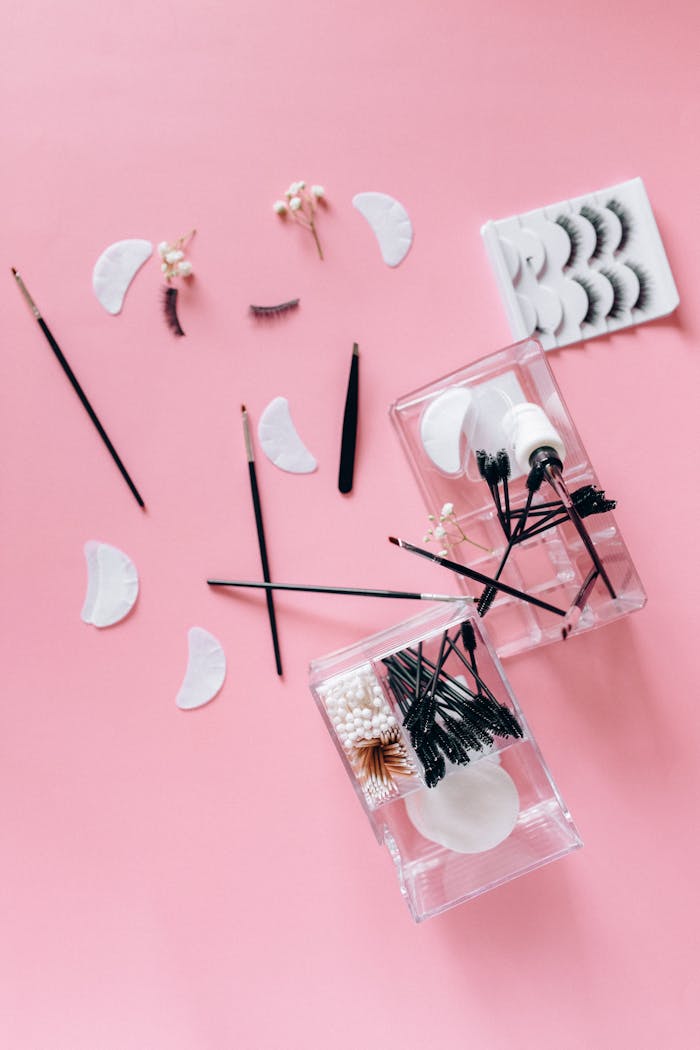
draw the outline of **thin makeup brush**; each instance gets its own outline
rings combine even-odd
[[[409,599],[443,602],[476,602],[474,598],[462,595],[451,595],[380,589],[280,583],[253,581],[207,579],[207,585],[214,586],[241,588],[255,588],[264,589],[269,593],[274,590],[297,591],[333,594],[366,596],[384,598]]]
[[[544,609],[562,617],[566,615],[566,610],[559,608],[526,593],[460,564],[444,558],[395,537],[389,537],[389,542],[409,551],[431,560],[456,573],[488,587],[492,587],[519,599]]]
[[[270,575],[259,492],[255,467],[253,447],[251,438],[247,411],[245,405],[241,406],[244,436],[249,473],[250,485],[256,525],[261,562],[264,580],[269,583]],[[269,589],[266,594],[266,599],[277,673],[280,677],[283,673],[272,593]]]
[[[19,273],[13,266],[11,271],[19,288],[44,335],[83,406],[107,448],[115,463],[140,507],[145,510],[145,504],[130,476],[71,368],[26,287]]]
[[[359,384],[359,351],[358,344],[354,342],[345,404],[342,431],[338,486],[341,493],[346,494],[352,490],[355,458],[358,414]]]

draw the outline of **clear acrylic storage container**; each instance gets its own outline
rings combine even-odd
[[[442,541],[449,558],[494,578],[509,544],[489,486],[480,473],[476,452],[496,456],[502,448],[509,454],[511,473],[508,483],[510,526],[513,530],[527,501],[531,416],[540,441],[553,445],[562,462],[561,476],[569,491],[582,500],[586,496],[599,499],[599,482],[539,344],[532,338],[495,353],[402,397],[390,407],[391,417],[430,513],[438,516],[445,503],[454,505],[453,535],[458,528],[486,551],[466,542]],[[612,513],[588,510],[583,524],[607,576],[607,584],[599,575],[582,596],[595,564],[578,530],[568,518],[556,524],[556,513],[547,510],[558,498],[547,482],[542,484],[530,503],[527,534],[510,548],[501,581],[566,611],[580,598],[574,633],[591,629],[642,607],[647,598]],[[498,655],[507,656],[562,638],[562,618],[499,591],[485,616]],[[478,597],[484,588],[459,576],[464,591]],[[544,523],[540,532],[535,527],[539,520]]]
[[[380,844],[386,845],[395,864],[401,889],[415,921],[424,920],[576,849],[582,843],[471,603],[461,602],[437,607],[384,632],[311,663],[310,686],[328,730]]]

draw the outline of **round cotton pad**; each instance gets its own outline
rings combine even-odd
[[[425,451],[433,463],[443,472],[454,475],[462,471],[462,438],[465,434],[468,415],[473,401],[472,393],[466,387],[454,387],[447,390],[428,404],[420,420],[420,437]]]
[[[420,834],[427,839],[458,853],[479,853],[493,848],[506,839],[515,827],[519,811],[519,796],[513,780],[503,768],[487,757],[469,766],[453,771],[434,788],[425,788],[408,796],[405,801],[408,816]]]

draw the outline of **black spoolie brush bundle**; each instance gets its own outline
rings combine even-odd
[[[541,488],[545,475],[541,464],[535,462],[526,479],[527,497],[523,507],[511,510],[508,489],[508,478],[511,472],[509,458],[505,450],[501,450],[493,457],[482,450],[476,451],[476,459],[481,475],[489,486],[498,518],[508,542],[493,580],[499,580],[514,547],[570,520],[570,514],[561,499],[533,505],[534,496]],[[571,494],[572,505],[580,518],[613,510],[616,506],[616,501],[607,499],[603,491],[592,485],[585,485]],[[478,602],[477,609],[482,617],[488,612],[497,594],[497,589],[492,585],[485,588]],[[501,482],[503,486],[504,499],[502,504],[498,487]]]
[[[498,701],[479,674],[476,659],[477,642],[473,626],[467,620],[451,634],[447,630],[442,635],[436,660],[432,661],[425,656],[422,643],[416,648],[407,648],[382,660],[387,671],[388,683],[403,716],[403,724],[410,737],[412,746],[424,770],[426,785],[432,788],[446,775],[448,762],[459,765],[467,765],[474,756],[493,744],[495,737],[523,738],[523,731],[511,709]],[[461,677],[468,679],[468,685],[446,672],[445,665],[450,655],[459,660]]]

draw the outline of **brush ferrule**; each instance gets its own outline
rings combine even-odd
[[[42,317],[40,313],[21,277],[16,271],[13,271],[14,276],[19,288],[36,320],[38,320]]]

